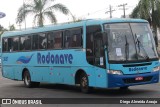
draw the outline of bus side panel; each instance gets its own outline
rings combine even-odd
[[[94,87],[96,87],[96,82],[95,75],[95,71],[94,67],[90,66],[92,67],[87,66],[89,67],[81,67],[84,72],[88,75],[89,86]]]
[[[105,88],[107,88],[107,82],[108,78],[107,80],[107,74],[105,69],[101,68],[95,67],[96,79],[96,87]]]
[[[29,67],[29,71],[31,76],[31,80],[33,81],[40,82],[50,82],[50,79],[49,76],[50,78],[49,73],[49,67],[42,67],[38,66],[40,67],[37,66],[35,67]]]
[[[64,84],[74,85],[75,84],[75,80],[74,73],[77,69],[77,67],[66,67],[63,72],[63,79],[64,83],[63,81]]]
[[[14,67],[15,79],[18,80],[22,80],[22,75],[23,67],[16,66]]]
[[[83,67],[83,69],[86,73],[88,76],[89,82],[89,86],[93,87],[106,88],[107,86],[107,76],[105,70],[105,69],[97,67],[89,66],[91,67]]]
[[[53,67],[53,79],[55,83],[63,83],[63,73],[67,71],[64,70],[64,68],[58,67]],[[51,79],[52,81],[52,78]]]
[[[2,70],[3,74],[2,72],[3,76],[4,77],[10,79],[15,79],[15,77],[14,68],[11,66],[3,66],[3,72]]]

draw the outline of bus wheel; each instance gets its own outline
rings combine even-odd
[[[34,87],[38,87],[40,83],[38,82],[33,82],[31,81],[31,77],[29,73],[29,71],[25,71],[23,77],[24,82],[25,86],[29,88]]]
[[[125,87],[120,87],[120,90],[128,90],[129,88],[129,86],[123,86]]]
[[[88,81],[88,75],[87,77],[86,73],[82,73],[81,75],[80,82],[81,91],[84,93],[89,93],[90,89]]]

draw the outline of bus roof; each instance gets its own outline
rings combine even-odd
[[[41,27],[31,28],[29,28],[25,30],[24,30],[8,31],[3,33],[2,36],[3,37],[15,36],[28,34],[32,34],[37,33],[50,31],[57,30],[61,30],[69,28],[73,28],[82,26],[87,25],[97,25],[105,23],[119,23],[123,22],[121,23],[128,22],[140,22],[147,23],[148,21],[141,19],[133,19],[127,18],[129,19],[125,18],[117,18],[115,19],[91,19],[83,20],[79,22],[73,22],[60,24],[54,25],[49,25]]]

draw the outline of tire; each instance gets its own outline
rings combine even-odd
[[[129,89],[129,86],[123,86],[125,87],[119,87],[121,88],[119,89],[124,91]]]
[[[89,93],[90,91],[89,83],[88,79],[88,75],[87,77],[86,73],[82,73],[80,79],[80,87],[82,92],[85,93]]]
[[[33,82],[31,81],[31,77],[29,71],[27,69],[24,73],[23,77],[24,83],[24,84],[27,88],[38,87],[40,84],[40,82]]]

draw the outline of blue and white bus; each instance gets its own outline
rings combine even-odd
[[[47,26],[20,31],[7,32],[2,35],[2,75],[7,78],[15,80],[23,80],[26,87],[32,87],[39,86],[39,84],[44,82],[47,83],[65,84],[72,85],[80,85],[81,91],[87,93],[92,87],[105,88],[112,88],[119,87],[122,89],[126,89],[130,86],[148,84],[156,83],[159,82],[159,64],[158,57],[154,40],[149,24],[146,20],[138,19],[112,19],[104,20],[100,19],[96,20],[86,20],[78,22],[73,23],[69,23],[58,25]]]

